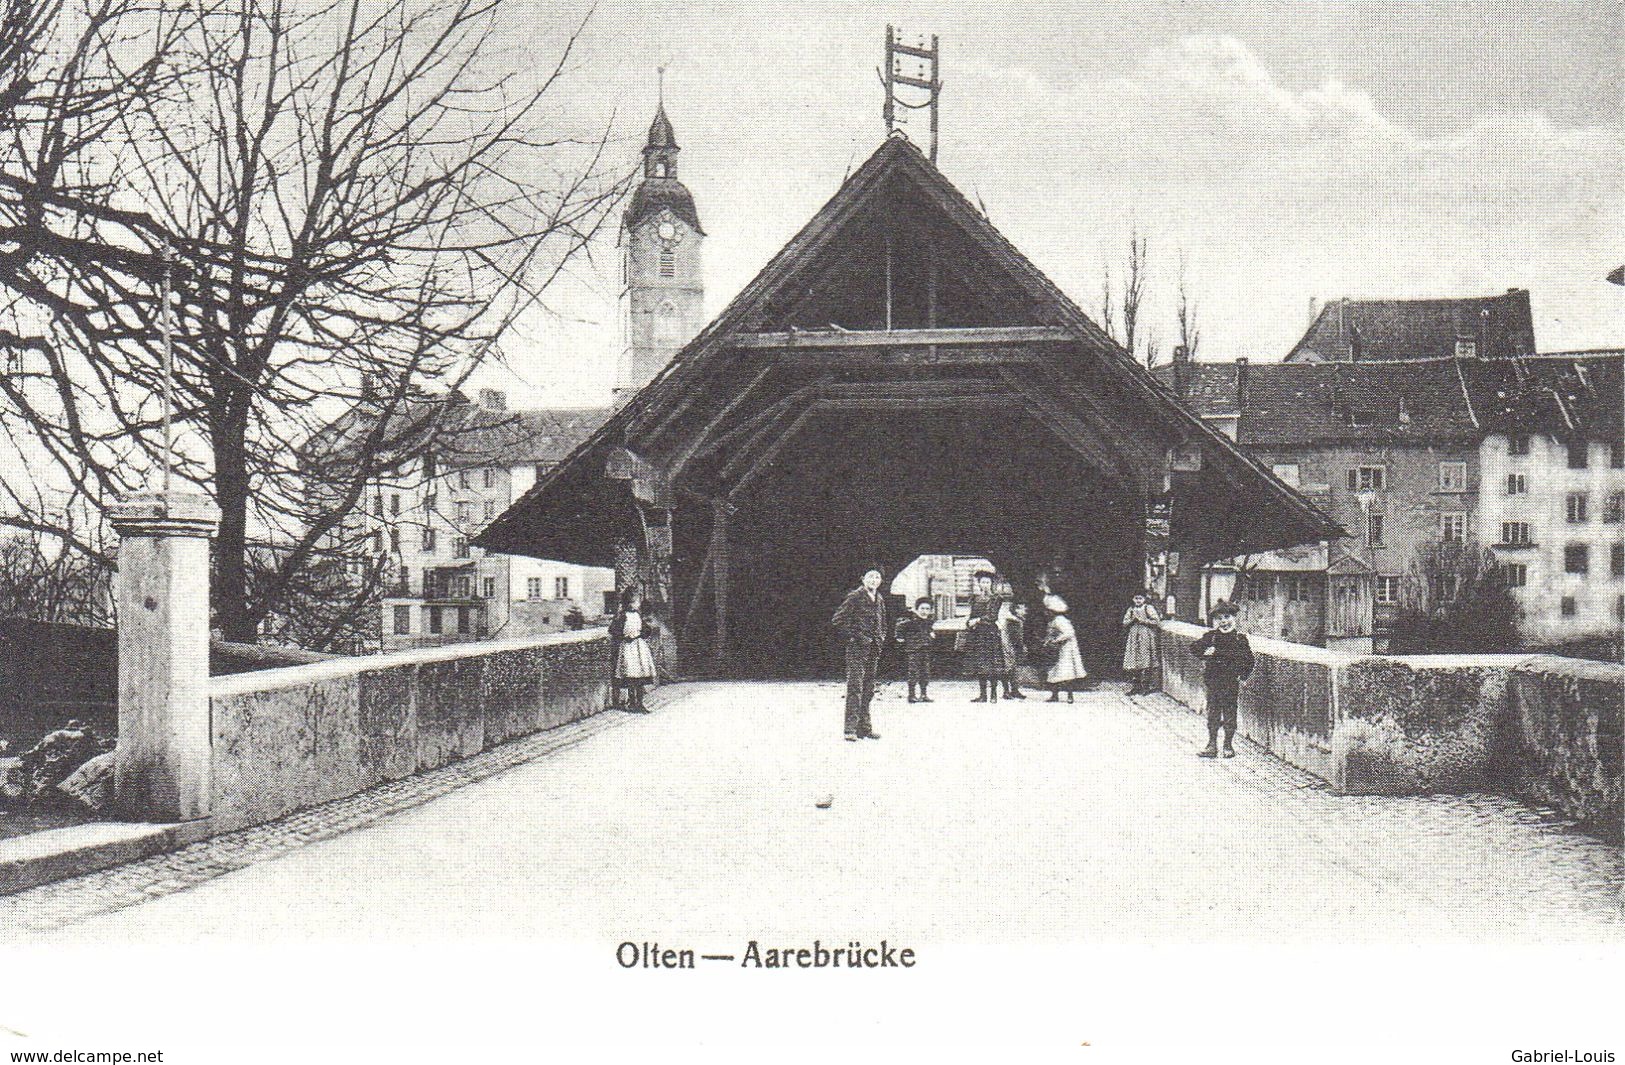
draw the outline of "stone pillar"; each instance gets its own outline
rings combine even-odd
[[[178,492],[152,492],[130,496],[116,504],[109,517],[120,538],[116,583],[119,653],[119,729],[116,776],[116,804],[124,815],[138,819],[167,822],[197,819],[209,814],[212,752],[209,697],[210,565],[209,539],[219,523],[219,509],[205,496]]]

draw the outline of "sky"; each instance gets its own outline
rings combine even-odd
[[[1104,264],[1119,272],[1132,228],[1148,237],[1152,292],[1148,314],[1166,349],[1172,345],[1174,281],[1182,255],[1202,330],[1199,359],[1280,359],[1307,327],[1310,298],[1474,296],[1528,287],[1541,351],[1625,346],[1625,291],[1602,278],[1625,259],[1625,117],[1622,113],[1622,5],[1617,2],[1199,3],[1101,0],[1091,3],[680,3],[598,0],[555,100],[555,121],[587,131],[613,128],[621,165],[633,167],[656,102],[656,67],[666,65],[665,102],[683,150],[679,172],[696,197],[704,226],[707,310],[717,313],[883,140],[878,75],[887,21],[910,33],[937,33],[942,49],[941,168],[1015,244],[1091,315],[1098,306]],[[519,404],[596,404],[607,396],[616,346],[616,251],[611,233],[505,345],[509,370],[480,373]],[[488,60],[542,67],[585,4],[508,4],[510,50]]]

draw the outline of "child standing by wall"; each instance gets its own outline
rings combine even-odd
[[[1237,607],[1222,598],[1209,613],[1214,626],[1192,645],[1192,653],[1204,659],[1204,680],[1207,703],[1208,744],[1197,756],[1205,758],[1219,757],[1217,742],[1220,731],[1224,731],[1223,758],[1234,758],[1233,737],[1237,728],[1237,711],[1240,683],[1250,675],[1255,664],[1247,636],[1237,631]]]
[[[655,680],[655,663],[647,637],[653,630],[653,623],[643,618],[641,592],[635,584],[625,589],[621,597],[620,607],[610,626],[610,636],[619,648],[614,663],[614,685],[627,689],[629,710],[639,713],[647,713],[642,692]]]
[[[1150,593],[1143,591],[1134,594],[1130,606],[1123,616],[1122,624],[1127,630],[1123,662],[1123,668],[1130,676],[1132,684],[1128,694],[1149,694],[1152,690],[1152,670],[1157,667],[1158,627],[1162,617],[1151,603]]]
[[[927,695],[931,676],[931,658],[934,640],[934,603],[929,597],[920,597],[915,603],[912,615],[900,619],[896,627],[896,638],[902,645],[904,654],[909,703],[934,701]]]

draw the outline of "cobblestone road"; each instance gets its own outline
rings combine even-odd
[[[1334,797],[1311,778],[1246,746],[1235,761],[1196,760],[1202,723],[1167,699],[1093,693],[1071,706],[1040,701],[971,705],[962,685],[938,684],[936,704],[906,706],[894,684],[876,700],[877,742],[841,743],[837,684],[735,684],[672,688],[647,718],[612,713],[279,821],[120,868],[0,899],[0,936],[17,942],[146,942],[484,938],[583,941],[868,933],[957,942],[1623,941],[1621,853],[1517,802],[1488,795],[1410,798]]]

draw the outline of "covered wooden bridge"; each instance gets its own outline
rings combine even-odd
[[[771,675],[839,669],[828,620],[833,607],[870,564],[892,574],[921,554],[980,554],[993,560],[1026,596],[1043,581],[1068,597],[1093,667],[1111,664],[1126,596],[1149,578],[1176,598],[1181,615],[1195,614],[1200,565],[1214,559],[1319,540],[1341,532],[1324,515],[1181,406],[1002,236],[912,144],[896,135],[885,142],[803,229],[670,365],[475,541],[492,550],[616,567],[618,582],[641,581],[669,635],[663,650],[682,671]]]

